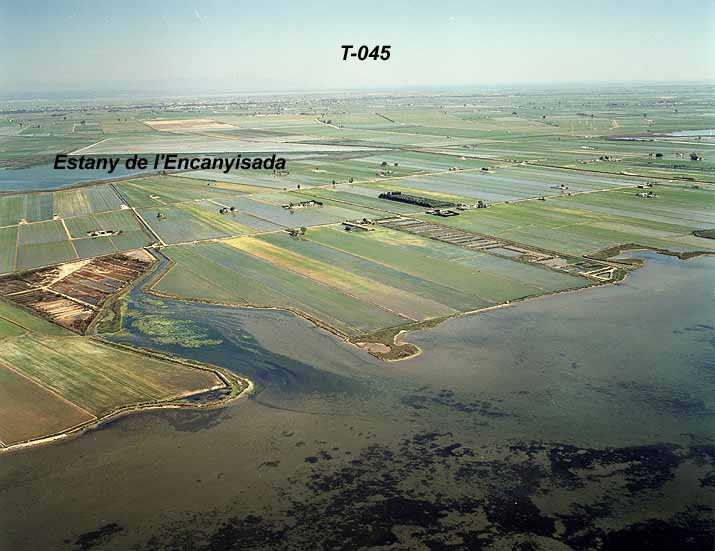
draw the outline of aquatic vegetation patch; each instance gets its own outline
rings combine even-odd
[[[339,448],[319,449],[304,458],[304,471],[285,480],[292,497],[282,517],[261,509],[238,512],[231,507],[208,517],[186,512],[186,518],[169,521],[137,549],[175,549],[188,542],[204,541],[196,549],[231,549],[237,541],[261,549],[337,548],[354,549],[376,546],[440,549],[560,549],[601,549],[606,541],[610,549],[632,549],[650,529],[671,548],[679,548],[685,541],[694,549],[710,549],[712,522],[705,509],[691,508],[662,516],[643,506],[637,514],[614,521],[625,510],[633,510],[634,499],[645,505],[657,499],[668,483],[678,477],[680,467],[709,463],[708,451],[665,444],[599,449],[582,448],[557,442],[515,442],[511,445],[478,447],[457,439],[453,432],[416,432],[390,445],[371,443],[344,458]],[[267,459],[259,468],[273,466]],[[608,491],[597,490],[607,482]],[[595,492],[583,492],[587,486]],[[559,495],[559,501],[547,499]]]
[[[195,348],[220,345],[223,341],[219,339],[211,338],[206,330],[200,328],[200,326],[188,320],[169,319],[159,315],[144,315],[140,318],[135,318],[130,321],[131,328],[149,337],[154,341],[161,344],[176,345],[186,348]]]

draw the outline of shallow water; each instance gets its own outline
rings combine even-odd
[[[713,391],[715,360],[713,256],[684,261],[652,254],[639,254],[648,264],[621,284],[543,298],[474,316],[459,318],[407,337],[425,352],[411,361],[385,364],[288,313],[155,300],[135,292],[130,312],[188,320],[209,344],[192,349],[132,330],[119,339],[223,365],[255,380],[257,395],[224,409],[204,412],[155,412],[124,418],[69,442],[0,457],[0,548],[136,549],[337,548],[398,544],[406,548],[511,548],[526,541],[535,548],[630,548],[648,538],[668,548],[680,548],[687,537],[691,548],[711,549],[713,490]]]
[[[127,170],[121,161],[112,174],[108,174],[106,170],[55,170],[52,164],[46,164],[20,169],[0,169],[0,192],[17,191],[21,192],[41,190],[56,190],[68,187],[74,184],[85,182],[110,179],[137,174],[150,171]]]

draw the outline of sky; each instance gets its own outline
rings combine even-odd
[[[163,94],[392,89],[520,83],[615,81],[715,81],[715,1],[607,0],[578,2],[573,0],[526,1],[394,0],[342,2],[232,1],[119,2],[0,0],[0,94],[131,90],[159,92]],[[387,61],[343,61],[341,44],[391,45],[391,58]]]

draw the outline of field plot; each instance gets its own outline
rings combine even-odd
[[[55,264],[78,259],[77,254],[70,241],[61,221],[49,221],[19,226],[19,233],[16,269],[26,269],[34,267]]]
[[[35,222],[51,220],[53,217],[53,193],[34,193],[26,195],[26,210],[25,217],[27,222]]]
[[[26,336],[2,340],[3,353],[0,359],[0,412],[0,440],[6,445],[54,433],[108,414],[122,406],[152,402],[197,392],[219,386],[220,382],[213,374],[108,346],[82,337],[42,337]]]
[[[291,201],[295,202],[316,199],[321,201],[326,205],[342,206],[344,208],[352,209],[357,208],[361,210],[366,209],[373,211],[372,216],[380,215],[380,212],[406,214],[424,212],[424,207],[392,201],[386,201],[377,197],[381,191],[353,184],[342,184],[330,189],[322,188],[314,188],[304,191],[290,193]]]
[[[62,191],[54,193],[54,212],[61,217],[70,217],[102,212],[117,210],[121,207],[122,202],[110,185],[99,185],[90,187],[73,190]]]
[[[0,223],[6,226],[0,228],[0,273],[52,264],[145,246],[151,241],[129,210],[118,210],[122,205],[121,199],[109,184],[49,193],[35,193],[0,196]],[[115,233],[112,237],[102,236],[89,239],[88,232],[102,230]],[[63,217],[68,230],[66,232],[62,221],[54,217]]]
[[[447,172],[451,168],[455,167],[463,169],[478,169],[489,166],[493,166],[493,163],[479,159],[474,159],[464,156],[475,154],[475,151],[465,150],[463,156],[459,151],[453,150],[452,154],[442,154],[413,151],[393,151],[388,154],[381,153],[364,160],[379,163],[384,161],[393,166],[396,162],[399,169],[414,172]],[[479,153],[481,157],[481,149]]]
[[[84,188],[48,193],[34,193],[0,196],[0,226],[16,225],[22,220],[29,222],[35,222],[52,220],[55,215],[61,217],[69,217],[116,210],[121,207],[121,201],[110,185],[99,185]]]
[[[176,176],[188,181],[196,179],[204,182],[208,181],[219,190],[224,188],[219,186],[229,186],[233,184],[239,189],[248,189],[250,194],[256,190],[261,191],[268,189],[281,189],[289,185],[293,186],[302,181],[298,179],[287,176],[283,176],[279,177],[269,171],[265,172],[248,170],[244,171],[235,171],[224,174],[222,171],[202,170],[179,173]]]
[[[96,141],[93,137],[76,135],[70,136],[59,134],[61,135],[25,136],[0,136],[0,161],[11,162],[26,161],[34,157],[45,158],[51,155],[81,148],[91,144]]]
[[[14,225],[26,217],[26,205],[27,195],[8,195],[6,196],[0,196],[0,227]]]
[[[219,136],[224,138],[228,137],[250,141],[291,142],[301,141],[306,138],[299,134],[287,133],[278,128],[271,129],[255,128],[239,128],[234,125],[230,125],[223,129],[217,129],[206,132],[212,133],[216,132]]]
[[[228,206],[232,206],[240,212],[262,219],[285,228],[290,227],[308,227],[317,225],[337,223],[349,219],[368,217],[372,217],[379,213],[368,209],[351,205],[327,205],[293,209],[285,209],[282,205],[301,199],[293,193],[258,194],[250,197],[221,201]]]
[[[391,183],[367,184],[368,189],[386,190],[393,187],[406,193],[421,194],[438,194],[446,199],[450,196],[461,202],[473,202],[478,199],[490,202],[499,202],[566,194],[625,186],[635,187],[637,181],[623,177],[611,177],[565,171],[527,167],[501,167],[488,171],[456,171],[438,175],[404,178]]]
[[[23,220],[27,222],[40,222],[52,220],[54,212],[54,202],[52,193],[29,193],[22,195],[7,195],[0,198],[0,225],[7,226],[13,225]]]
[[[520,161],[529,160],[546,165],[613,174],[617,178],[623,173],[665,178],[688,177],[711,182],[715,180],[715,165],[710,155],[697,162],[688,160],[690,151],[694,147],[707,150],[711,145],[705,142],[694,143],[680,142],[675,138],[655,137],[636,140],[602,139],[594,137],[574,136],[548,136],[480,142],[478,148],[469,153],[482,157]]]
[[[93,415],[59,396],[50,390],[10,368],[0,358],[0,441],[6,446],[50,434],[90,421],[95,418]]]
[[[0,300],[0,319],[15,326],[23,328],[23,332],[32,332],[37,334],[61,336],[72,335],[68,330],[33,314],[29,311],[17,305],[11,303],[4,300]]]
[[[189,203],[152,209],[144,209],[140,211],[142,216],[161,239],[168,244],[179,243],[241,235],[256,232],[254,228],[242,222],[243,217],[237,217],[232,214],[220,214],[219,210],[232,203],[231,201],[223,201],[219,204],[209,201],[198,201],[200,202]]]
[[[183,153],[244,153],[267,154],[289,152],[318,152],[357,151],[370,149],[369,144],[358,146],[350,146],[331,144],[310,144],[279,141],[272,142],[235,139],[216,133],[210,135],[202,134],[188,134],[181,135],[166,133],[159,134],[131,135],[120,137],[111,137],[82,150],[83,155],[120,154]]]
[[[22,327],[11,321],[0,317],[0,341],[5,338],[18,336],[24,334],[26,331]]]
[[[321,283],[343,293],[351,295],[363,301],[388,310],[411,320],[421,320],[453,314],[457,311],[437,302],[429,297],[430,293],[426,282],[412,281],[406,276],[402,282],[399,274],[368,262],[343,254],[339,251],[332,251],[312,242],[293,239],[284,234],[272,234],[263,238],[249,238],[233,240],[230,245],[279,267]]]
[[[652,189],[635,189],[630,188],[603,193],[584,194],[563,203],[567,205],[574,203],[594,212],[641,219],[662,224],[664,229],[668,230],[670,225],[697,228],[709,228],[715,226],[715,186],[704,185],[700,186],[670,184],[664,185],[655,184]],[[651,191],[657,196],[651,199],[639,197],[637,192]]]
[[[73,240],[72,244],[76,247],[79,257],[98,256],[90,254],[84,254],[95,248],[99,250],[108,250],[112,252],[139,248],[148,245],[153,241],[143,230],[134,214],[128,209],[66,219],[64,222]],[[88,237],[93,233],[98,231],[111,232],[111,236]],[[89,245],[90,241],[103,244]],[[81,240],[78,244],[74,239]],[[81,254],[78,246],[83,250]]]
[[[638,189],[617,190],[550,199],[545,202],[532,201],[515,204],[503,204],[441,220],[442,224],[495,236],[546,249],[578,255],[592,253],[623,244],[634,244],[677,252],[700,251],[715,251],[715,241],[690,235],[693,230],[715,226],[715,209],[711,208],[714,191],[710,190],[695,190],[682,186],[658,185],[653,189],[658,196],[654,198],[637,197]],[[432,217],[420,216],[426,220]]]
[[[276,189],[295,188],[299,185],[303,188],[317,186],[326,186],[334,183],[348,182],[351,178],[356,181],[370,181],[378,179],[416,174],[418,170],[406,167],[382,165],[388,157],[377,159],[370,157],[347,159],[332,159],[326,158],[303,160],[288,159],[285,173],[280,174],[269,171],[239,170],[225,174],[220,171],[202,170],[182,173],[178,176],[189,178],[197,178],[220,182],[233,182],[252,186]]]
[[[277,115],[270,113],[264,113],[248,115],[240,113],[229,113],[221,114],[217,113],[212,115],[212,119],[221,122],[227,123],[238,127],[242,129],[280,129],[320,125],[315,119],[315,116],[311,115],[289,114]]]
[[[318,282],[275,266],[268,262],[223,243],[210,243],[168,248],[164,251],[176,264],[154,287],[157,291],[175,296],[220,302],[241,303],[262,306],[294,309],[350,335],[403,324],[406,319],[394,313],[335,290]]]
[[[101,129],[104,134],[125,133],[146,132],[152,129],[140,121],[132,119],[117,120],[111,119],[105,119],[100,122]]]
[[[155,286],[156,291],[176,296],[216,301],[292,308],[352,336],[411,322],[443,317],[533,295],[588,285],[588,280],[513,261],[379,228],[369,232],[353,233],[330,227],[310,229],[303,239],[294,239],[282,232],[234,239],[217,244],[168,248],[164,251],[176,264]]]
[[[416,174],[420,170],[396,164],[391,155],[383,155],[381,156],[369,156],[360,158],[339,160],[325,159],[318,159],[295,161],[289,163],[290,173],[302,177],[305,185],[324,185],[331,184],[334,180],[336,183],[347,182],[351,178],[356,181],[372,180],[390,177],[398,177]]]
[[[109,237],[98,237],[94,238],[82,238],[73,240],[72,244],[76,251],[79,258],[83,259],[110,254],[120,250],[115,244],[114,239]]]
[[[377,113],[373,112],[353,112],[338,114],[334,116],[335,125],[341,125],[348,128],[383,129],[389,129],[396,126],[398,123],[389,120]]]
[[[347,183],[351,178],[355,181],[373,181],[419,174],[423,172],[448,171],[451,167],[470,168],[480,168],[487,165],[482,161],[462,159],[456,156],[394,151],[388,154],[372,155],[346,159],[337,159],[324,158],[305,160],[297,160],[289,159],[287,165],[287,174],[276,174],[272,172],[248,171],[235,171],[225,174],[220,171],[203,170],[186,172],[176,175],[177,177],[202,179],[211,181],[213,186],[223,182],[230,182],[251,186],[278,189],[301,187],[327,186],[333,183]]]
[[[33,311],[44,318],[73,331],[83,333],[97,314],[102,304],[145,272],[155,259],[145,251],[139,250],[128,253],[65,264],[59,266],[24,272],[0,278],[0,295],[7,300]],[[9,316],[8,321],[24,326],[24,320],[18,321]],[[0,319],[4,318],[0,310]]]
[[[182,394],[188,389],[198,390],[216,385],[217,381],[214,375],[204,372],[148,358],[142,355],[120,350],[80,337],[38,339],[26,337],[4,342],[3,364],[48,387],[95,416],[101,416],[126,403],[152,401]]]
[[[18,227],[7,227],[5,228],[0,228],[0,273],[5,273],[13,271],[15,266],[16,248],[17,241]]]
[[[204,179],[182,178],[174,176],[158,176],[133,179],[117,184],[116,188],[124,200],[131,206],[139,208],[156,206],[207,199],[227,197],[234,195],[241,195],[254,190],[250,188],[247,190],[241,186],[222,183],[218,184]]]
[[[471,134],[459,137],[447,132],[438,131],[433,134],[403,131],[399,131],[400,127],[390,127],[389,130],[373,129],[336,128],[325,124],[306,128],[295,129],[294,132],[314,137],[309,143],[322,144],[341,144],[345,146],[352,146],[374,148],[394,148],[402,146],[425,147],[456,146],[470,144],[476,142]],[[307,144],[308,140],[302,142]]]
[[[558,128],[547,124],[542,121],[503,112],[495,109],[488,111],[456,110],[446,111],[434,109],[402,109],[404,110],[381,111],[380,114],[387,120],[393,121],[395,125],[390,127],[390,131],[410,134],[449,137],[453,138],[466,137],[474,138],[485,137],[524,135],[545,135],[558,133]]]
[[[144,124],[156,130],[167,132],[191,132],[213,130],[231,130],[237,128],[230,124],[218,122],[212,119],[192,118],[194,119],[163,119],[145,120]]]
[[[462,296],[452,306],[460,310],[474,309],[472,302],[474,297],[491,304],[548,291],[585,286],[590,283],[585,279],[555,272],[538,266],[522,263],[445,243],[441,243],[422,237],[386,229],[378,228],[371,232],[350,233],[348,238],[344,232],[330,227],[308,232],[307,238],[324,246],[351,254],[436,283],[456,289]],[[471,268],[464,270],[457,263],[469,264]]]

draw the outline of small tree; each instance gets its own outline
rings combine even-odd
[[[307,232],[307,228],[305,227],[300,227],[300,234],[301,236],[306,234]]]

